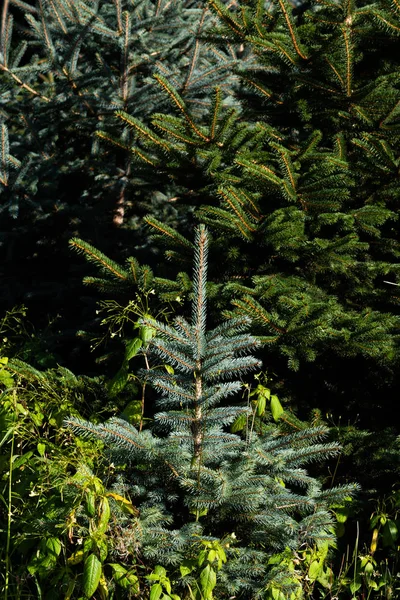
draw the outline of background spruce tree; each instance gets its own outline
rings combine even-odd
[[[130,465],[124,480],[125,487],[138,511],[136,530],[140,532],[137,542],[138,556],[148,565],[174,566],[191,557],[198,541],[231,538],[232,548],[226,550],[227,561],[215,590],[216,597],[259,598],[273,584],[281,586],[283,593],[291,593],[284,587],[284,572],[277,575],[267,564],[272,554],[290,548],[294,550],[311,543],[332,537],[332,519],[328,509],[330,504],[341,501],[354,487],[323,489],[317,480],[307,475],[303,465],[335,455],[339,449],[337,443],[320,443],[329,431],[323,427],[307,428],[284,435],[276,425],[263,427],[260,432],[247,427],[245,439],[227,429],[241,413],[252,413],[246,405],[228,405],[227,398],[240,392],[241,382],[231,380],[259,367],[261,362],[248,354],[259,347],[258,341],[246,332],[250,320],[245,316],[226,321],[209,332],[206,326],[207,291],[207,231],[200,225],[196,237],[191,323],[179,316],[171,326],[154,320],[142,320],[143,324],[154,329],[156,334],[145,351],[153,359],[145,377],[160,395],[152,429],[140,432],[126,421],[116,418],[99,425],[73,417],[65,419],[65,424],[80,436],[100,439],[107,445],[113,459]],[[182,575],[178,585],[187,595],[192,579],[189,568],[186,577]]]
[[[0,220],[3,271],[2,301],[7,309],[23,301],[31,308],[31,317],[37,326],[45,327],[48,314],[66,316],[57,332],[59,349],[62,336],[72,345],[73,327],[69,306],[79,287],[80,274],[66,250],[68,238],[79,234],[98,246],[107,240],[104,250],[127,256],[132,237],[125,237],[127,227],[135,232],[135,248],[139,253],[152,252],[141,226],[141,216],[151,210],[166,222],[176,223],[179,213],[172,199],[176,192],[168,188],[162,193],[133,173],[131,158],[119,148],[102,146],[94,133],[106,130],[119,136],[120,130],[114,123],[114,110],[125,110],[145,120],[150,113],[168,107],[168,101],[152,75],[159,73],[168,78],[187,99],[196,114],[202,114],[208,105],[210,87],[220,82],[229,97],[237,79],[231,67],[237,62],[236,50],[229,43],[219,49],[200,40],[199,36],[210,27],[215,19],[206,5],[198,1],[157,2],[147,1],[135,5],[125,0],[99,2],[67,0],[24,2],[11,0],[4,8],[0,57],[0,140],[2,151],[0,170],[1,213]],[[126,128],[122,138],[130,144],[131,132]],[[71,346],[65,352],[71,354]]]
[[[150,129],[124,111],[116,113],[122,125],[129,126],[137,140],[132,147],[136,171],[163,190],[172,177],[179,191],[178,202],[195,211],[197,219],[213,228],[213,250],[219,257],[210,278],[217,283],[211,293],[216,313],[249,314],[258,326],[256,332],[280,378],[287,379],[290,370],[299,370],[299,376],[289,375],[294,389],[303,388],[306,405],[318,405],[322,394],[326,411],[346,405],[353,420],[359,412],[369,425],[368,414],[385,424],[385,410],[371,411],[370,407],[377,404],[376,392],[391,399],[398,356],[398,293],[386,280],[395,282],[399,269],[398,217],[397,213],[399,149],[398,123],[399,69],[397,53],[399,22],[398,9],[388,4],[344,3],[316,4],[296,16],[286,2],[272,2],[266,11],[262,2],[248,4],[242,9],[210,2],[221,23],[210,39],[217,45],[227,38],[258,58],[256,65],[235,69],[241,81],[240,109],[223,110],[223,92],[217,88],[208,116],[197,118],[178,90],[167,81],[158,79],[176,114],[154,113]],[[169,249],[167,256],[187,261],[189,246],[150,214],[146,219],[155,234]],[[349,364],[367,371],[367,388],[347,379]],[[185,279],[183,275],[174,283],[164,285],[164,299],[173,299]],[[185,236],[184,222],[178,231]],[[135,154],[138,147],[145,154]]]

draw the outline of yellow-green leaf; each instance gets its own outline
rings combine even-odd
[[[113,569],[113,577],[115,581],[118,585],[124,589],[130,589],[131,593],[138,594],[140,590],[139,587],[138,577],[132,572],[127,569],[121,565],[116,563],[108,565]]]
[[[319,561],[315,560],[313,561],[312,561],[309,568],[308,575],[311,581],[315,581],[318,577],[322,569],[322,566]]]
[[[104,533],[107,529],[110,517],[110,508],[108,498],[104,496],[105,497],[101,498],[99,509],[99,519],[97,527],[97,532]]]
[[[40,456],[43,457],[44,457],[46,446],[44,443],[39,442],[37,445],[37,449]]]
[[[264,395],[260,395],[258,398],[257,403],[257,416],[261,416],[264,414],[266,406],[266,398]]]
[[[96,497],[95,493],[91,490],[86,490],[85,497],[85,508],[86,512],[89,517],[94,517],[96,513],[96,507],[95,505],[96,501]]]
[[[138,353],[141,347],[143,342],[140,338],[136,337],[128,342],[126,346],[125,355],[125,360],[129,361],[132,358]]]
[[[129,500],[118,494],[109,492],[107,495],[108,497],[112,497],[122,509],[128,512],[134,516],[138,516],[139,512],[138,510]]]
[[[160,596],[161,598],[162,591],[162,587],[158,582],[151,587],[150,594],[150,600],[159,600]]]
[[[209,564],[200,572],[200,584],[204,600],[212,600],[212,592],[216,584],[216,573],[213,568]]]
[[[70,565],[74,565],[78,564],[83,561],[84,556],[85,554],[84,550],[79,550],[75,552],[67,559],[67,563]]]
[[[102,565],[100,561],[95,554],[90,554],[85,560],[83,576],[83,590],[85,597],[89,599],[93,596],[97,589],[102,573]]]
[[[232,424],[230,428],[231,432],[234,433],[241,431],[246,427],[247,419],[247,414],[245,413],[241,413],[235,420]]]
[[[272,395],[270,400],[271,404],[271,410],[274,421],[278,421],[281,415],[283,414],[284,410],[277,396],[276,395]]]

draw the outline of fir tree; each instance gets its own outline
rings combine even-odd
[[[258,341],[246,332],[249,322],[248,317],[238,317],[225,322],[210,331],[206,329],[208,236],[204,226],[199,226],[196,237],[191,323],[179,316],[171,326],[153,320],[142,323],[155,329],[156,335],[151,341],[147,352],[155,358],[155,364],[144,376],[159,393],[153,429],[139,432],[127,422],[116,418],[99,425],[69,417],[64,424],[81,436],[98,438],[105,442],[114,457],[130,464],[130,479],[125,482],[140,513],[135,529],[140,532],[139,551],[146,564],[174,565],[191,554],[198,540],[230,537],[239,540],[228,553],[227,570],[220,583],[221,598],[233,593],[242,598],[256,598],[269,585],[274,575],[267,565],[271,553],[332,537],[332,520],[328,510],[329,504],[343,498],[352,488],[333,488],[323,491],[317,480],[307,474],[303,466],[337,454],[337,443],[321,443],[328,431],[323,427],[306,428],[294,433],[284,434],[275,426],[268,426],[259,434],[249,428],[245,439],[227,429],[239,414],[248,412],[247,406],[228,405],[227,398],[238,393],[241,382],[231,380],[261,366],[259,360],[250,355],[259,345]],[[181,586],[190,581],[182,577]]]
[[[0,142],[2,150],[0,164],[0,231],[6,282],[2,294],[8,307],[22,301],[32,304],[39,296],[42,315],[44,301],[49,303],[48,312],[60,311],[60,299],[78,286],[70,259],[63,250],[72,235],[81,235],[98,245],[107,238],[109,245],[104,251],[125,246],[123,228],[128,225],[136,231],[136,248],[148,250],[148,241],[141,227],[141,216],[150,210],[164,221],[176,224],[178,212],[174,203],[168,201],[176,195],[173,186],[162,194],[135,175],[131,158],[123,149],[134,141],[127,127],[117,147],[99,143],[104,130],[119,139],[120,129],[114,125],[114,111],[124,110],[145,121],[150,112],[169,109],[169,100],[153,76],[165,77],[180,90],[197,115],[202,114],[209,103],[209,90],[216,84],[221,84],[230,100],[238,79],[230,67],[238,61],[236,49],[228,44],[217,48],[199,39],[216,19],[202,2],[188,0],[131,3],[126,0],[107,2],[64,0],[25,2],[14,0],[4,5],[0,46]]]
[[[182,96],[167,82],[162,83],[176,114],[155,113],[147,129],[125,112],[117,112],[117,118],[132,129],[137,141],[130,152],[140,148],[145,153],[134,157],[136,171],[163,191],[172,178],[177,187],[177,202],[195,211],[197,219],[213,229],[213,251],[220,258],[211,272],[213,303],[218,312],[249,315],[259,327],[253,331],[264,344],[267,357],[286,379],[285,359],[292,370],[301,369],[300,379],[292,378],[295,388],[307,381],[303,392],[308,395],[313,387],[317,405],[321,396],[331,399],[325,408],[332,409],[345,384],[337,379],[349,359],[371,374],[367,391],[355,385],[347,406],[353,403],[354,415],[363,407],[366,418],[372,402],[370,392],[374,385],[385,385],[386,395],[393,384],[393,361],[397,359],[398,293],[384,281],[396,281],[399,271],[398,218],[397,214],[399,145],[398,126],[399,71],[396,51],[400,25],[397,7],[388,3],[318,3],[295,14],[285,0],[276,1],[266,11],[262,2],[247,3],[244,9],[210,3],[221,22],[209,37],[216,45],[227,38],[258,58],[255,64],[235,70],[241,82],[240,109],[223,110],[223,92],[217,88],[208,115],[196,118]],[[169,256],[188,262],[187,247],[176,245],[173,234],[151,215],[146,219],[157,239],[169,247]],[[166,299],[173,298],[180,283],[163,281],[158,291]],[[178,232],[186,235],[184,222]],[[308,364],[318,360],[318,368]]]
[[[166,77],[180,90],[197,113],[201,114],[207,104],[208,88],[223,80],[228,94],[234,83],[232,65],[237,61],[233,48],[228,47],[217,53],[213,47],[201,43],[197,37],[213,23],[210,11],[200,3],[174,2],[142,3],[136,6],[122,0],[106,3],[96,3],[83,1],[57,0],[53,2],[38,2],[31,6],[19,1],[10,3],[25,11],[26,26],[17,23],[17,32],[24,35],[19,45],[13,34],[13,14],[4,14],[1,64],[2,88],[5,100],[2,117],[3,127],[2,192],[13,192],[13,202],[5,204],[15,217],[19,212],[18,202],[27,201],[22,192],[35,204],[36,186],[52,183],[51,200],[62,204],[63,200],[55,196],[64,191],[48,178],[59,171],[71,177],[84,167],[82,161],[88,159],[102,183],[112,187],[117,199],[126,186],[130,170],[125,158],[114,154],[108,156],[108,171],[99,154],[99,138],[93,138],[94,131],[100,135],[116,110],[126,110],[135,116],[145,117],[155,110],[166,106],[166,98],[151,75]],[[36,171],[36,178],[28,177],[26,162],[21,165],[23,153],[29,158],[30,171]],[[93,179],[90,184],[90,194],[99,193]],[[42,210],[46,211],[43,199],[39,199]],[[12,141],[9,149],[7,131]],[[83,194],[89,186],[78,190]],[[25,135],[21,140],[21,125]],[[129,145],[128,131],[125,137]]]

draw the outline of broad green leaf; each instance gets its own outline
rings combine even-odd
[[[366,565],[370,562],[370,557],[368,556],[366,556],[361,559],[360,564],[361,569],[364,569]]]
[[[62,547],[61,543],[59,539],[54,537],[51,537],[46,540],[46,549],[48,553],[53,555],[54,556],[59,556]]]
[[[126,575],[128,571],[126,568],[121,565],[117,563],[109,563],[108,567],[109,565],[112,569],[114,578],[117,582],[120,578],[127,576]]]
[[[205,560],[207,555],[207,551],[205,550],[201,550],[197,558],[197,562],[199,566],[202,566]]]
[[[272,395],[270,400],[271,402],[271,410],[273,418],[276,422],[278,421],[280,417],[284,412],[284,410],[277,396],[276,395]]]
[[[136,337],[128,342],[126,345],[125,356],[125,360],[128,361],[136,355],[139,351],[142,346],[143,342],[140,338]]]
[[[83,549],[85,554],[89,552],[94,548],[95,548],[95,543],[93,539],[91,538],[85,538],[83,544]]]
[[[116,374],[108,383],[108,389],[111,396],[117,395],[124,389],[127,383],[129,375],[128,366],[126,362],[125,362]]]
[[[247,416],[246,413],[241,413],[235,420],[231,426],[230,429],[231,432],[234,433],[241,431],[246,427],[247,420]]]
[[[7,388],[12,388],[14,384],[14,382],[13,378],[10,373],[9,373],[4,369],[0,371],[0,384],[4,385]]]
[[[223,567],[222,566],[222,563],[226,563],[227,561],[226,554],[224,548],[221,546],[219,546],[217,550],[218,557],[219,561],[219,568]]]
[[[162,592],[162,588],[161,584],[157,583],[151,587],[150,594],[150,600],[159,600],[159,599],[161,596]]]
[[[180,568],[180,572],[182,577],[183,577],[189,574],[194,570],[197,565],[197,561],[196,560],[184,559],[181,563]]]
[[[43,423],[44,419],[44,414],[37,409],[35,409],[35,412],[31,412],[30,414],[30,418],[36,426],[40,427]]]
[[[99,520],[97,526],[97,532],[104,533],[107,529],[111,513],[110,510],[109,502],[107,497],[103,497],[100,502],[99,511]]]
[[[88,516],[90,517],[94,517],[96,513],[96,494],[91,490],[86,490],[85,497],[85,510]]]
[[[374,529],[378,522],[380,517],[379,515],[373,515],[375,516],[371,518],[370,523],[370,529]]]
[[[83,591],[86,598],[92,598],[97,589],[102,573],[102,565],[100,561],[95,554],[90,554],[86,559],[84,564],[83,581]]]
[[[377,582],[374,581],[370,579],[367,582],[368,587],[372,589],[377,590],[379,589],[378,586]]]
[[[216,584],[216,574],[214,570],[211,565],[207,565],[200,573],[200,584],[202,593],[205,600],[212,600],[212,592]]]
[[[112,569],[113,573],[113,577],[115,581],[118,585],[124,589],[130,589],[132,593],[137,594],[139,593],[138,577],[120,564],[111,564],[109,565]]]
[[[273,587],[271,590],[273,600],[287,600],[285,596],[281,590],[279,588]]]
[[[57,559],[61,551],[62,546],[60,540],[54,537],[50,537],[42,540],[39,545],[39,551],[31,560],[27,568],[29,573],[34,574],[38,573],[41,576],[45,576],[49,570],[54,569],[57,563]]]
[[[139,330],[139,336],[143,343],[146,343],[150,341],[156,334],[156,330],[153,328],[149,326],[145,325],[140,325]],[[145,320],[152,320],[152,317],[148,315],[144,315]]]
[[[315,581],[318,577],[319,576],[322,569],[322,565],[319,561],[313,560],[315,561],[312,561],[309,567],[308,574],[309,578],[311,581]]]
[[[212,549],[211,549],[208,554],[207,560],[211,563],[213,563],[216,558],[217,555],[216,550]]]
[[[350,590],[353,595],[360,589],[362,584],[361,583],[359,580],[356,580],[351,583],[349,587],[350,587]]]
[[[372,562],[369,561],[365,564],[364,569],[365,573],[372,575],[370,574],[372,574],[374,570],[374,566]]]
[[[225,563],[226,561],[227,563],[226,553],[224,549],[221,545],[218,545],[218,549],[217,550],[219,558]]]
[[[164,577],[160,579],[160,583],[163,585],[169,595],[170,594],[172,590],[170,580],[166,577]]]
[[[128,421],[131,424],[135,425],[139,423],[142,416],[142,404],[141,400],[133,400],[126,405],[121,415],[121,417]]]
[[[344,523],[347,521],[349,514],[349,508],[345,507],[346,506],[342,506],[335,509],[335,513],[338,523]]]
[[[324,570],[323,570],[318,578],[318,583],[324,587],[329,589],[332,587],[332,583],[334,580],[334,575],[332,569],[328,567]]]
[[[268,388],[263,388],[262,395],[268,400],[270,400],[271,394],[271,390]]]
[[[44,457],[45,453],[46,445],[43,443],[39,442],[37,445],[37,449],[40,456],[43,457]]]
[[[393,547],[398,537],[398,530],[396,524],[392,519],[388,519],[385,524],[382,530],[382,539],[384,548],[389,546]]]
[[[105,561],[108,555],[108,541],[107,537],[104,533],[99,536],[98,533],[98,529],[93,532],[95,535],[95,544],[94,549],[95,547],[97,551],[101,562]]]
[[[257,403],[257,416],[261,416],[264,414],[266,406],[266,398],[264,395],[260,395],[258,398]]]
[[[22,404],[18,402],[15,404],[15,408],[17,413],[25,416],[28,415],[28,411],[26,407]]]
[[[12,469],[14,470],[20,467],[26,463],[30,459],[33,454],[33,451],[28,451],[28,452],[20,456],[15,456],[13,461],[12,464]]]

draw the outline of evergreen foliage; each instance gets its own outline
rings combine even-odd
[[[76,292],[80,277],[76,277],[71,260],[61,244],[76,235],[87,238],[98,245],[108,239],[106,251],[127,246],[122,228],[128,225],[136,231],[136,249],[149,249],[146,237],[140,226],[140,217],[149,210],[164,221],[176,222],[178,211],[168,200],[175,192],[162,194],[136,176],[131,158],[122,150],[133,143],[130,131],[127,127],[116,147],[99,143],[105,131],[119,139],[120,129],[115,127],[113,114],[117,110],[127,111],[135,117],[146,120],[150,112],[169,109],[169,97],[164,94],[153,75],[174,84],[196,115],[201,115],[209,103],[209,89],[219,83],[233,103],[232,90],[237,84],[237,78],[231,67],[238,61],[236,50],[228,44],[218,48],[201,40],[199,36],[211,27],[215,19],[204,2],[187,0],[133,3],[126,0],[103,2],[65,0],[24,2],[11,0],[4,9],[4,26],[0,43],[0,192],[1,196],[0,233],[6,282],[2,296],[8,308],[21,301],[32,305],[39,298],[43,315],[43,302],[48,303],[50,312],[65,311],[61,297]],[[67,272],[69,281],[62,277]]]
[[[200,543],[226,547],[228,562],[218,574],[218,595],[224,596],[290,593],[273,564],[297,571],[290,548],[331,534],[327,506],[341,495],[321,492],[320,484],[303,469],[309,459],[329,458],[339,446],[319,439],[328,433],[318,417],[309,429],[287,409],[278,420],[282,429],[249,415],[248,407],[235,401],[241,386],[229,377],[256,363],[249,355],[256,349],[285,408],[290,406],[301,420],[318,406],[344,448],[328,483],[361,478],[365,503],[356,548],[367,542],[369,559],[354,557],[354,578],[349,585],[346,567],[334,588],[335,574],[325,566],[318,576],[325,594],[369,594],[397,594],[383,586],[376,564],[384,564],[398,542],[397,495],[393,493],[393,507],[370,518],[372,498],[382,507],[399,478],[398,432],[392,422],[398,396],[399,148],[399,6],[386,0],[314,0],[294,7],[286,0],[231,2],[188,0],[161,1],[11,0],[4,3],[0,45],[0,246],[4,252],[2,296],[9,308],[22,300],[38,309],[34,319],[47,324],[48,312],[71,317],[52,328],[57,332],[26,333],[18,318],[0,329],[6,354],[33,362],[32,368],[17,360],[1,361],[0,380],[8,389],[0,414],[2,437],[1,472],[13,507],[11,480],[22,481],[24,503],[15,513],[23,524],[44,504],[29,497],[29,482],[47,472],[47,465],[33,438],[44,417],[43,398],[50,398],[53,407],[61,396],[57,424],[70,400],[82,415],[68,422],[83,434],[105,440],[128,474],[115,488],[128,491],[141,513],[130,504],[135,521],[118,513],[120,539],[153,566],[159,561],[175,570],[184,555],[196,562]],[[107,303],[104,324],[115,323],[102,370],[120,368],[110,382],[76,376],[62,367],[44,373],[38,369],[75,363],[80,372],[100,372],[74,333],[101,325],[93,305],[76,319],[79,274],[63,249],[69,244],[99,269],[84,282],[114,298],[120,294],[128,306]],[[92,533],[85,560],[107,560],[106,531],[95,537],[102,512],[109,510],[105,488],[97,488],[97,519],[89,521]],[[327,546],[304,546],[301,562],[308,592],[316,582],[315,563],[326,564]],[[209,277],[205,282],[206,255],[191,241],[195,222],[211,231]],[[14,454],[8,454],[14,423],[31,438],[6,476]],[[39,550],[31,568],[38,574],[52,551],[53,538]],[[101,426],[94,423],[124,406],[129,394],[135,407]],[[11,378],[34,386],[18,405]],[[148,316],[178,312],[185,316],[166,326]],[[135,358],[141,346],[153,365],[140,374]],[[150,430],[142,426],[154,417],[148,382],[158,393],[156,418]],[[194,571],[186,565],[177,587],[194,583]],[[347,524],[342,546],[352,545],[352,526]],[[78,578],[68,565],[63,582]],[[194,279],[190,275],[193,249],[197,253]],[[211,332],[205,328],[206,297]],[[19,522],[6,525],[19,533]],[[135,396],[144,379],[142,398]],[[34,454],[31,471],[24,466]],[[246,333],[251,320],[253,338]]]
[[[136,141],[130,150],[136,173],[163,192],[175,181],[177,204],[211,228],[213,254],[219,256],[210,273],[213,316],[247,314],[258,325],[254,332],[265,345],[265,355],[283,379],[288,377],[287,365],[301,374],[291,378],[297,391],[305,380],[304,394],[314,388],[314,407],[321,395],[327,398],[326,410],[333,410],[347,383],[338,379],[349,360],[370,374],[366,388],[355,386],[346,406],[352,406],[352,419],[360,412],[366,417],[373,400],[370,394],[374,385],[382,386],[382,394],[391,398],[398,358],[398,293],[387,281],[396,282],[399,273],[398,184],[399,137],[398,132],[399,73],[398,52],[399,13],[395,4],[355,2],[314,3],[292,11],[287,2],[278,0],[265,11],[263,2],[249,2],[242,8],[210,2],[220,24],[207,37],[215,45],[227,40],[240,45],[245,53],[256,57],[253,64],[235,69],[241,83],[236,95],[241,104],[228,110],[223,107],[224,92],[217,87],[208,114],[197,117],[174,87],[158,80],[176,113],[155,113],[145,126],[120,110],[116,116],[123,126],[129,126]],[[173,236],[150,216],[146,220],[155,239],[170,248],[167,255],[187,273],[188,253],[185,247],[172,244]],[[181,285],[188,277],[170,272],[157,290],[164,300],[173,300],[179,289],[190,295],[190,286]],[[182,221],[177,229],[185,237],[189,225]]]
[[[331,503],[341,501],[354,487],[350,486],[323,490],[317,480],[307,474],[305,465],[337,454],[339,448],[336,443],[322,442],[328,429],[318,426],[284,434],[275,426],[266,426],[260,434],[248,427],[245,439],[227,429],[237,416],[250,410],[245,406],[227,404],[226,399],[240,391],[241,383],[232,379],[260,367],[260,361],[249,354],[259,347],[258,341],[246,332],[250,320],[242,316],[225,322],[209,332],[206,327],[208,235],[204,226],[199,226],[196,237],[191,323],[179,316],[171,326],[153,320],[142,323],[155,329],[156,336],[150,341],[147,354],[155,359],[152,368],[145,372],[146,380],[159,392],[153,430],[138,431],[126,421],[116,418],[99,425],[70,416],[64,424],[83,437],[100,439],[108,446],[113,457],[130,464],[129,477],[124,482],[139,513],[136,529],[141,532],[137,548],[144,560],[173,566],[190,554],[199,537],[212,540],[229,536],[237,541],[227,553],[228,562],[220,583],[220,598],[233,593],[242,598],[258,598],[276,576],[267,565],[272,553],[332,538],[332,519],[328,509]],[[190,582],[183,577],[181,583],[183,587]]]

